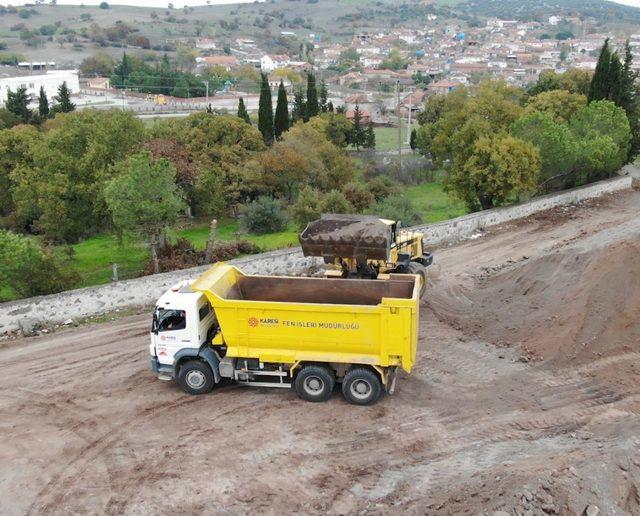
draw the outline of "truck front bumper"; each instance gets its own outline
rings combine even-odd
[[[154,372],[158,374],[159,379],[169,380],[175,378],[175,367],[172,365],[160,364],[157,357],[151,357],[151,367]]]

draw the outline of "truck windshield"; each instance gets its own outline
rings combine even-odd
[[[185,329],[186,325],[186,312],[182,310],[178,310],[158,308],[154,313],[153,318],[152,331],[157,332],[171,331]]]

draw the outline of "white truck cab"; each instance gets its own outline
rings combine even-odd
[[[152,369],[157,372],[160,379],[171,380],[176,377],[176,370],[181,360],[198,357],[203,358],[208,362],[212,360],[217,363],[220,357],[215,357],[212,348],[208,345],[212,336],[212,332],[216,325],[215,315],[204,294],[191,290],[191,282],[187,281],[175,285],[160,297],[154,310],[152,323],[150,349]],[[195,386],[202,378],[196,376],[193,378]]]

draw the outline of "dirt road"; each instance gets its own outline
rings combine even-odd
[[[157,381],[149,368],[148,345],[149,316],[136,316],[6,343],[0,348],[0,514],[117,514],[290,512],[459,514],[504,511],[513,514],[581,514],[591,503],[604,514],[640,514],[640,324],[640,193],[626,192],[571,209],[557,210],[502,228],[458,246],[438,250],[422,312],[418,362],[413,374],[400,377],[396,394],[367,409],[348,405],[337,392],[327,404],[310,404],[298,400],[293,392],[224,386],[201,398],[184,395],[174,384]]]

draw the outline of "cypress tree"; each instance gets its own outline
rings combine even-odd
[[[610,94],[611,86],[611,82],[610,72],[612,55],[609,46],[609,39],[607,38],[603,44],[592,80],[590,85],[590,89],[588,97],[589,102],[599,100],[608,99]]]
[[[41,118],[44,119],[48,118],[50,111],[48,99],[44,90],[43,86],[41,86],[39,93],[38,111]]]
[[[30,121],[32,114],[28,107],[29,99],[28,99],[26,87],[22,86],[17,89],[15,93],[9,89],[7,92],[7,99],[4,107],[13,114],[23,123],[27,123]]]
[[[276,139],[280,139],[282,133],[288,130],[290,122],[289,123],[288,101],[286,91],[281,79],[279,86],[275,116],[274,131]]]
[[[417,132],[415,128],[414,127],[411,131],[410,138],[410,147],[413,152],[417,149]]]
[[[238,103],[237,116],[242,119],[251,126],[251,121],[247,110],[244,101],[242,97],[240,97]]]
[[[58,111],[63,112],[72,112],[75,108],[75,104],[72,103],[70,99],[70,91],[68,88],[66,81],[65,81],[58,87],[58,104],[56,107]]]
[[[370,149],[375,149],[376,145],[375,134],[372,121],[371,120],[368,124],[366,129],[364,133],[364,138],[363,147]]]
[[[274,126],[272,100],[270,87],[268,83],[267,74],[261,73],[261,83],[259,103],[258,122],[258,128],[263,135],[263,139],[267,145],[272,145],[274,138]]]
[[[334,112],[334,107],[332,101],[329,101],[327,107],[327,111],[330,112]]]
[[[319,112],[318,95],[316,87],[315,77],[313,73],[309,73],[307,77],[307,97],[305,119],[304,117],[305,122],[309,120],[309,118],[316,116]]]
[[[302,89],[298,88],[294,93],[294,100],[291,115],[291,122],[292,124],[300,120],[305,120],[306,116],[306,106],[304,100],[304,95]]]
[[[356,104],[354,112],[353,121],[353,127],[351,132],[350,143],[355,146],[357,151],[359,151],[360,146],[363,146],[365,142],[365,133],[362,126],[362,114],[358,104]]]
[[[321,81],[320,92],[320,108],[322,112],[327,112],[328,108],[328,92],[325,81],[323,80]]]

